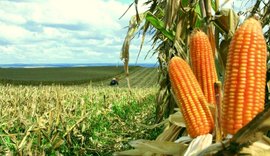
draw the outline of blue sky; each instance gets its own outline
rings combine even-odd
[[[0,64],[25,63],[120,63],[120,52],[127,30],[130,17],[135,14],[135,10],[133,6],[120,21],[119,18],[134,0],[0,0],[0,56],[1,60]],[[145,58],[147,52],[151,49],[150,40],[150,36],[147,36],[145,42],[149,42],[144,47],[139,58],[138,63],[157,63],[156,56]],[[135,37],[131,44],[130,51],[130,62],[134,63],[138,54],[141,37]],[[230,8],[233,4],[239,8],[241,1],[228,0],[225,7]],[[141,4],[147,0],[139,0],[139,11],[144,11],[148,7]],[[221,5],[224,0],[221,0]]]
[[[120,20],[118,19],[128,7],[133,0],[1,0],[0,3],[1,8],[0,13],[0,56],[1,60],[0,64],[21,63],[108,63],[117,63],[121,62],[120,57],[120,52],[127,30],[128,23],[131,16],[135,14],[135,9],[132,7],[128,13]],[[144,58],[151,46],[146,44],[139,59],[138,63],[156,63],[156,56],[145,59]],[[135,62],[139,48],[140,38],[136,38],[132,41],[131,50],[131,62]],[[144,11],[147,7],[140,7],[140,11]],[[146,41],[151,40],[147,37]]]

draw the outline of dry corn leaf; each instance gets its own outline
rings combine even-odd
[[[134,150],[129,150],[120,152],[116,152],[112,155],[117,156],[137,156],[142,155],[146,152],[144,151],[142,151],[138,149],[132,149]]]
[[[156,139],[156,140],[161,141],[175,141],[175,140],[177,137],[181,129],[181,127],[175,125],[171,125],[168,129],[164,130],[163,133],[160,134]]]
[[[157,141],[141,140],[138,140],[130,142],[130,145],[138,149],[145,151],[152,152],[156,154],[161,154],[178,155],[183,155],[183,154],[186,150],[187,149],[187,145],[181,143],[177,143],[165,141]]]
[[[25,134],[25,135],[19,145],[18,148],[19,151],[22,150],[26,143],[27,143],[27,139],[30,134],[32,129],[33,129],[33,125],[29,127]]]
[[[204,135],[201,135],[192,140],[192,142],[190,143],[188,148],[184,156],[191,156],[196,155],[201,151],[210,146],[212,143],[213,138],[212,134],[208,134]]]
[[[167,3],[165,10],[165,14],[166,13],[164,17],[165,25],[166,25],[166,29],[169,28],[171,28],[172,24],[174,23],[175,19],[177,16],[179,8],[180,2],[179,0],[168,0]]]
[[[250,146],[248,147],[244,147],[240,152],[240,154],[246,155],[259,156],[266,156],[270,155],[270,146],[266,144],[259,141],[256,142],[255,142]]]
[[[214,22],[215,26],[223,33],[227,34],[229,38],[232,37],[236,29],[239,22],[239,16],[231,9],[222,9],[216,14],[216,18]]]
[[[188,143],[192,141],[193,139],[191,137],[187,136],[183,136],[178,139],[173,142],[177,143]]]
[[[169,120],[171,123],[180,127],[186,127],[184,119],[182,113],[179,111],[177,111],[177,112],[169,116]]]
[[[122,156],[126,155],[137,156],[141,155],[142,156],[150,156],[154,154],[164,154],[177,156],[182,155],[184,154],[187,148],[187,145],[179,143],[168,142],[160,141],[139,140],[135,140],[135,141],[130,142],[131,146],[135,147],[137,149],[118,152],[114,153],[114,156]]]
[[[60,147],[65,141],[63,139],[59,138],[55,139],[55,141],[53,143],[53,149],[56,149]]]

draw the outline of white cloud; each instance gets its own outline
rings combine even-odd
[[[119,20],[119,18],[125,11],[133,0],[129,0],[130,3],[123,3],[124,0],[35,0],[0,0],[0,51],[1,63],[13,63],[22,62],[44,63],[48,62],[52,63],[65,62],[95,62],[99,61],[108,62],[118,62],[123,41],[127,32],[127,28],[130,17],[136,13],[133,5],[124,17]],[[130,52],[131,62],[135,62],[139,49],[141,38],[135,37],[132,42]],[[148,42],[143,48],[140,57],[140,62],[156,62],[155,56],[144,61],[144,57],[151,48]],[[229,8],[242,6],[246,8],[251,6],[243,4],[238,0],[230,0],[222,8]],[[140,5],[146,0],[139,0],[139,11],[143,11],[147,8]],[[220,0],[221,5],[225,0]],[[147,38],[145,42],[147,42],[151,39]]]
[[[24,37],[29,35],[29,32],[21,27],[20,27],[17,25],[11,25],[1,22],[0,23],[0,36],[8,40],[16,40],[24,38]]]
[[[0,1],[1,10],[0,11],[0,51],[1,63],[53,63],[66,62],[70,63],[75,62],[80,62],[84,63],[101,61],[106,62],[118,62],[120,54],[122,43],[128,29],[122,29],[128,25],[128,21],[131,15],[135,14],[135,9],[131,8],[129,12],[120,20],[118,19],[128,7],[128,5],[116,0],[49,0],[8,0]],[[130,50],[137,55],[138,49],[135,45],[140,43],[136,40]],[[144,10],[147,8],[143,7],[139,10]]]

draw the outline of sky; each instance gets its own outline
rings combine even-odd
[[[133,0],[0,0],[0,56],[1,60],[0,64],[27,63],[117,63],[121,62],[120,57],[121,48],[128,29],[129,20],[131,16],[135,14],[135,10],[133,6],[122,19],[118,19],[126,10]],[[137,35],[131,43],[130,54],[130,62],[134,63],[138,54],[141,38]],[[157,63],[156,57],[148,57],[145,59],[146,54],[151,48],[150,44],[146,44],[143,49],[138,61],[138,63]],[[142,5],[143,1],[139,1],[139,11],[144,11],[148,8]],[[145,40],[150,43],[150,37]]]
[[[0,56],[1,60],[0,64],[29,63],[109,63],[121,63],[120,56],[121,48],[127,32],[130,17],[135,14],[135,7],[130,8],[126,15],[120,19],[119,18],[126,10],[133,0],[0,0]],[[146,43],[143,48],[139,58],[138,63],[157,63],[156,56],[150,57],[151,55],[145,59],[146,54],[151,48],[151,41],[149,35],[145,41]],[[141,39],[138,35],[131,41],[130,54],[130,63],[136,62],[136,58],[138,53]],[[139,12],[145,11],[148,7],[141,4],[147,0],[139,0]],[[230,8],[234,0],[229,0],[225,7]]]

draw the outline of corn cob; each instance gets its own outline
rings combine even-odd
[[[226,67],[224,90],[224,97],[223,101],[221,118],[222,122],[222,127],[225,133],[234,134],[241,128],[253,119],[257,114],[263,110],[264,106],[265,91],[266,73],[266,54],[267,56],[266,43],[264,37],[262,33],[262,29],[261,25],[257,20],[253,18],[249,18],[238,28],[234,35],[230,44]]]
[[[213,118],[209,108],[207,104],[207,100],[203,94],[201,89],[196,78],[193,73],[190,67],[184,60],[179,57],[174,57],[170,60],[169,67],[169,75],[171,83],[172,89],[179,107],[184,117],[188,133],[191,137],[195,137],[201,135],[206,134],[212,131],[214,126]]]
[[[190,53],[191,59],[192,69],[199,83],[206,98],[208,103],[213,104],[215,104],[215,100],[214,83],[217,82],[217,77],[214,60],[212,49],[207,35],[203,32],[199,30],[194,30],[196,31],[192,33],[190,40]]]

